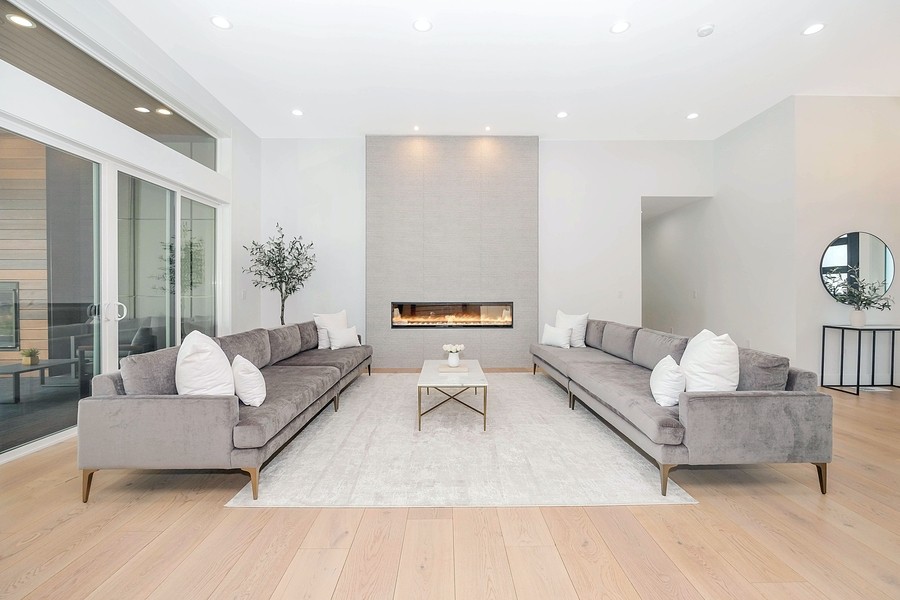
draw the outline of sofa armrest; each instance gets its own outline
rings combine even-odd
[[[233,447],[233,430],[238,421],[238,400],[236,396],[131,395],[127,396],[93,396],[80,400],[78,406],[78,467],[83,469],[124,468],[175,469],[198,468],[231,468],[230,458]]]
[[[738,391],[734,392],[685,392],[680,395],[679,419],[685,428],[683,443],[688,449],[691,464],[742,464],[792,462],[830,462],[832,457],[832,397],[826,394],[814,392],[774,391]]]

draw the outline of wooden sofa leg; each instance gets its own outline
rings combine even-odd
[[[334,411],[337,412],[339,408],[340,394],[340,392],[338,392],[334,400]]]
[[[258,499],[258,489],[259,467],[250,467],[248,468],[242,468],[241,470],[249,474],[251,482],[252,491],[252,495],[254,500]]]
[[[817,469],[818,478],[821,492],[823,495],[827,493],[827,463],[813,463]]]
[[[93,475],[98,469],[83,469],[82,472],[82,499],[83,503],[87,502],[89,497],[92,481]]]
[[[370,362],[367,366],[368,374],[370,377],[371,375],[371,364]]]
[[[537,366],[536,363],[533,363],[533,375],[536,375],[536,370]]]
[[[665,464],[659,463],[660,474],[661,492],[661,496],[666,496],[667,492],[667,485],[670,471],[678,465],[672,464]]]

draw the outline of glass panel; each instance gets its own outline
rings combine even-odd
[[[147,352],[176,344],[175,313],[175,255],[174,212],[175,192],[124,173],[118,173],[118,237],[119,301],[126,306],[127,316],[118,322],[119,359],[132,354]]]
[[[182,336],[186,335],[194,330],[198,330],[210,336],[215,336],[216,310],[215,304],[216,294],[215,280],[216,266],[216,212],[213,207],[186,198],[182,200],[181,222],[181,302]]]
[[[78,399],[89,394],[90,378],[99,371],[99,361],[94,358],[99,349],[101,321],[96,318],[100,296],[99,267],[99,165],[0,129],[0,282],[0,398],[0,452],[76,425]],[[36,350],[35,360],[22,355],[21,351]]]

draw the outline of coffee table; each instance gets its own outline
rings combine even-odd
[[[418,428],[421,432],[422,416],[453,400],[483,416],[483,428],[486,432],[486,422],[488,382],[483,372],[478,360],[460,360],[460,367],[466,367],[469,371],[441,372],[442,367],[446,369],[448,363],[444,360],[425,360],[418,381]],[[423,412],[422,407],[422,394],[424,388],[427,396],[432,388],[447,397],[436,405]],[[477,397],[479,387],[482,391],[483,401],[483,409],[479,410],[460,400],[458,396],[471,389]],[[445,389],[458,390],[454,393],[450,393]]]

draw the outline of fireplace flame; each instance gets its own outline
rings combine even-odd
[[[500,311],[484,311],[480,313],[474,313],[458,312],[449,314],[430,312],[426,314],[402,315],[399,310],[395,309],[392,315],[392,325],[397,326],[434,326],[512,326],[513,322],[511,310],[505,308]]]

